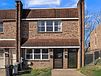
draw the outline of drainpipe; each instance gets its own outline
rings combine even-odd
[[[80,47],[81,57],[80,55],[81,59],[81,67],[83,67],[85,62],[85,52],[84,39],[84,27],[85,29],[84,24],[84,0],[79,0],[77,7],[78,5],[78,12],[79,18],[80,32]]]
[[[16,0],[16,62],[20,62],[20,58],[21,60],[20,55],[20,51],[21,47],[20,49],[21,43],[21,37],[20,32],[21,34],[20,30],[21,32],[21,18],[22,10],[22,6],[23,6],[21,1],[20,0]]]

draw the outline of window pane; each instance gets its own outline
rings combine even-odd
[[[32,53],[32,49],[27,49],[27,53]]]
[[[40,21],[40,25],[43,26],[45,26],[45,21]]]
[[[45,31],[45,27],[38,27],[38,31],[41,31],[39,32],[43,31],[44,32]]]
[[[40,49],[34,49],[34,59],[40,59]]]
[[[42,49],[42,53],[48,53],[48,49]]]
[[[48,55],[42,55],[42,59],[48,59]]]
[[[40,59],[40,55],[38,55],[34,54],[34,59]]]
[[[59,29],[57,25],[55,25],[55,31],[59,31]]]
[[[46,25],[53,25],[53,21],[46,21]]]
[[[61,22],[59,21],[55,21],[54,23],[55,31],[59,31],[57,32],[61,31]]]
[[[53,27],[47,27],[47,31],[53,31]]]
[[[40,53],[40,49],[34,49],[34,53]]]
[[[27,54],[26,57],[26,59],[33,59],[32,54]]]
[[[27,49],[26,54],[26,59],[33,59],[33,54],[32,56],[33,52],[32,54],[32,49]]]
[[[48,59],[48,49],[42,49],[42,59]]]
[[[3,25],[4,24],[0,23],[0,32],[3,32]]]
[[[60,21],[54,21],[54,25],[59,25]]]
[[[39,21],[38,26],[38,31],[41,31],[39,32],[44,31],[45,31],[45,21]]]
[[[3,32],[3,29],[0,28],[0,32]]]
[[[46,27],[47,31],[53,31],[53,21],[46,21],[46,25],[47,29]]]

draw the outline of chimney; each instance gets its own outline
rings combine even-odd
[[[21,23],[22,9],[22,5],[23,7],[21,0],[16,0],[16,61],[19,62],[20,62],[21,56],[20,58],[20,53],[21,39],[21,35],[20,37],[21,33],[20,30],[21,32]]]
[[[85,9],[84,6],[84,0],[79,0],[77,7],[78,9],[79,18],[80,30],[80,43],[81,57],[81,67],[83,67],[85,62],[85,52],[84,39],[84,31],[85,27],[84,22],[85,17],[84,14],[85,13],[84,10]]]

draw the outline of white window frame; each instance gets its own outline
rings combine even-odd
[[[62,21],[60,20],[44,20],[46,21],[42,20],[41,20],[39,21],[38,22],[38,32],[62,32]],[[53,21],[53,26],[52,24],[53,28],[53,31],[47,31],[47,27],[46,23],[48,21]],[[41,21],[42,21],[46,22],[44,24],[45,24],[45,31],[39,31],[39,27],[41,23]],[[61,24],[57,26],[60,27],[60,31],[55,31],[55,21],[59,21],[60,23]]]
[[[32,51],[32,59],[27,59],[26,54],[27,56],[27,49],[25,49],[25,59],[28,60],[49,60],[49,50],[48,53],[48,59],[42,59],[42,49],[40,49],[40,59],[34,59],[34,50],[33,48]],[[39,49],[40,48],[36,48],[34,49]],[[44,49],[44,48],[43,47],[43,49]],[[46,49],[46,48],[45,47],[45,49]],[[47,50],[48,50],[48,49],[47,48]]]

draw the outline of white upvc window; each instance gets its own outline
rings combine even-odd
[[[48,56],[48,49],[26,49],[25,54],[26,61],[27,60],[48,60],[49,59]]]
[[[43,21],[38,21],[38,32],[62,32],[62,22],[60,20],[56,20],[52,21],[53,20],[45,20],[47,21],[41,20]]]
[[[3,24],[4,23],[0,22],[0,32],[3,32]]]

